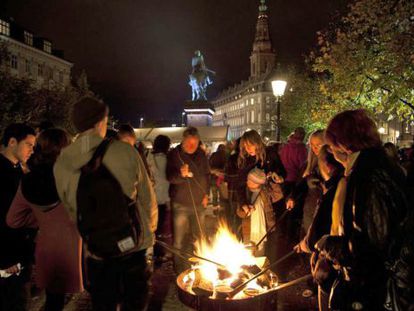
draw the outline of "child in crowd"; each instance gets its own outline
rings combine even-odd
[[[266,175],[263,170],[254,167],[248,174],[246,192],[247,190],[247,197],[249,201],[249,205],[244,205],[238,209],[237,213],[240,218],[242,218],[242,236],[245,243],[251,242],[255,245],[265,236],[268,230],[274,227],[275,221],[275,217],[267,188],[265,187],[266,179]],[[266,255],[271,262],[275,259],[273,255],[274,252],[271,247],[272,243],[273,233],[267,236],[259,246],[258,244],[256,255]]]

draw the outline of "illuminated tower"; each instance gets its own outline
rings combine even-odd
[[[274,69],[275,65],[275,61],[276,55],[273,49],[272,44],[269,33],[269,24],[268,20],[267,7],[264,0],[260,0],[258,20],[257,19],[255,39],[254,40],[252,53],[250,57],[251,77],[256,77],[261,75]]]

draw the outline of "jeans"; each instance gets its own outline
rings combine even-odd
[[[212,175],[210,179],[210,189],[212,196],[212,204],[213,206],[217,206],[219,203],[219,190],[217,184],[217,177],[213,175]]]
[[[157,239],[167,243],[167,244],[171,244],[171,238],[172,234],[171,233],[172,229],[171,218],[171,211],[169,207],[170,205],[168,201],[167,203],[158,205],[158,221],[156,233],[156,237]],[[156,243],[154,246],[154,253],[155,257],[159,258],[165,256],[167,253],[165,249]]]
[[[173,209],[174,235],[174,247],[184,251],[192,253],[192,246],[196,240],[205,234],[205,208],[201,206],[197,206],[196,208],[200,225],[199,226],[194,207],[190,206],[185,206],[178,203],[173,203]],[[178,274],[189,267],[188,263],[182,258],[176,255],[174,260],[176,271]],[[200,227],[201,225],[202,235],[200,232]]]
[[[113,311],[117,310],[117,305],[121,305],[121,310],[126,311],[136,311],[145,309],[147,302],[149,288],[148,287],[148,282],[150,274],[145,255],[145,249],[124,257],[104,260],[96,260],[92,258],[87,258],[87,275],[90,286],[90,293],[92,301],[92,306],[94,311]]]

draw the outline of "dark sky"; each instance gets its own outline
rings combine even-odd
[[[191,90],[187,83],[191,67],[191,60],[194,50],[202,50],[208,68],[216,71],[215,84],[209,88],[208,95],[211,99],[222,89],[247,78],[249,74],[249,61],[257,17],[259,0],[57,0],[0,0],[0,12],[37,34],[52,40],[56,48],[64,50],[66,58],[75,63],[74,74],[82,69],[86,70],[92,89],[103,97],[110,106],[112,112],[118,119],[137,125],[140,115],[147,119],[180,118],[183,102],[191,97]],[[303,57],[315,44],[315,32],[328,26],[346,6],[347,0],[268,0],[270,20],[270,30],[279,62],[283,64],[292,63],[300,65]]]

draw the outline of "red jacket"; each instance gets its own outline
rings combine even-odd
[[[300,173],[303,166],[306,161],[308,152],[306,147],[304,143],[293,138],[291,138],[286,145],[285,144],[280,153],[280,157],[284,167],[287,173],[286,182],[297,182],[300,177]]]

